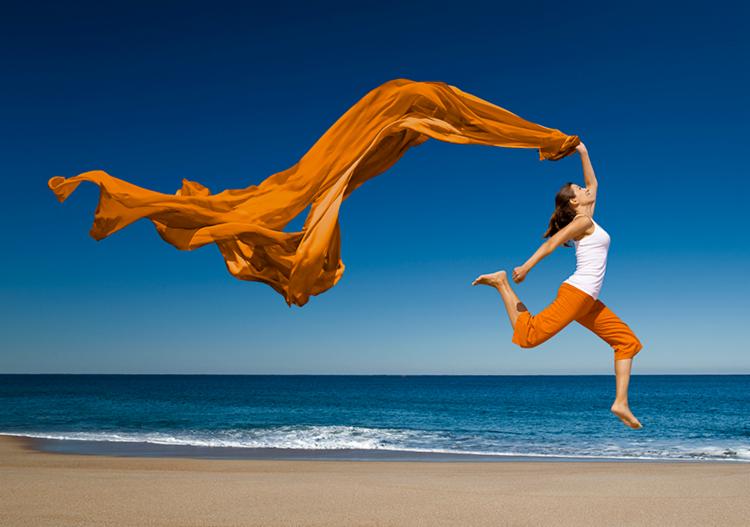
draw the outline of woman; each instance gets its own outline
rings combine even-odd
[[[569,246],[570,239],[575,243],[577,264],[575,273],[561,284],[555,300],[538,314],[532,316],[510,287],[505,271],[479,275],[471,285],[484,284],[495,287],[502,296],[513,330],[512,341],[523,348],[534,347],[544,342],[575,320],[598,335],[614,349],[616,381],[616,398],[610,410],[627,425],[635,429],[643,428],[628,406],[628,387],[633,357],[642,349],[642,345],[631,329],[598,299],[605,272],[610,236],[593,219],[598,184],[585,145],[581,142],[576,148],[581,156],[586,188],[570,183],[565,184],[556,195],[555,209],[544,237],[548,238],[526,262],[513,270],[513,280],[519,284],[537,263],[561,245]]]

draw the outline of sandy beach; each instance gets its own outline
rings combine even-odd
[[[506,462],[488,463],[464,462],[421,462],[230,460],[96,456],[47,453],[33,450],[29,439],[7,436],[0,439],[0,526],[25,526],[329,526],[554,525],[558,526],[647,525],[746,525],[750,514],[750,464],[732,463]]]

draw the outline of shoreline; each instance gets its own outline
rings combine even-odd
[[[0,522],[3,526],[134,525],[171,526],[287,525],[308,526],[521,525],[599,526],[604,525],[745,525],[750,513],[750,466],[743,463],[688,462],[684,463],[556,462],[530,463],[526,461],[428,463],[407,461],[263,460],[199,459],[168,457],[127,457],[47,453],[34,450],[32,438],[0,435]]]
[[[388,462],[455,462],[478,463],[533,462],[598,463],[677,463],[742,464],[748,461],[732,459],[665,459],[626,457],[613,457],[494,454],[414,451],[400,450],[319,449],[268,448],[209,446],[122,441],[60,439],[2,433],[0,437],[16,438],[24,442],[29,449],[41,453],[94,456],[242,460],[285,460],[363,462],[379,461]]]

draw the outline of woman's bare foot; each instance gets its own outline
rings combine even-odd
[[[507,282],[507,275],[506,271],[502,270],[494,273],[487,274],[481,275],[475,279],[472,283],[472,285],[483,284],[492,286],[498,288],[503,282]]]
[[[615,401],[611,407],[611,411],[624,423],[632,428],[637,429],[643,428],[641,424],[638,420],[632,413],[627,403],[623,403]]]

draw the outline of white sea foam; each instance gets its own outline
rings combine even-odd
[[[153,432],[140,433],[124,432],[22,432],[0,433],[0,435],[18,435],[51,439],[126,442],[140,442],[169,445],[183,445],[213,447],[272,448],[321,450],[337,449],[390,450],[403,450],[395,446],[415,440],[430,441],[430,432],[392,429],[383,429],[347,426],[279,426],[274,427],[240,430],[228,430],[204,432],[186,431],[182,434]]]
[[[378,450],[423,453],[476,455],[507,457],[571,458],[649,460],[691,459],[698,460],[750,462],[750,444],[720,445],[684,445],[672,443],[654,444],[652,439],[621,444],[586,442],[580,441],[575,444],[535,444],[530,442],[500,443],[481,437],[457,437],[442,431],[373,428],[350,426],[278,426],[261,428],[213,431],[149,432],[0,432],[0,434],[63,440],[127,442],[208,447],[269,448],[278,449],[331,450],[351,449],[360,450]]]

